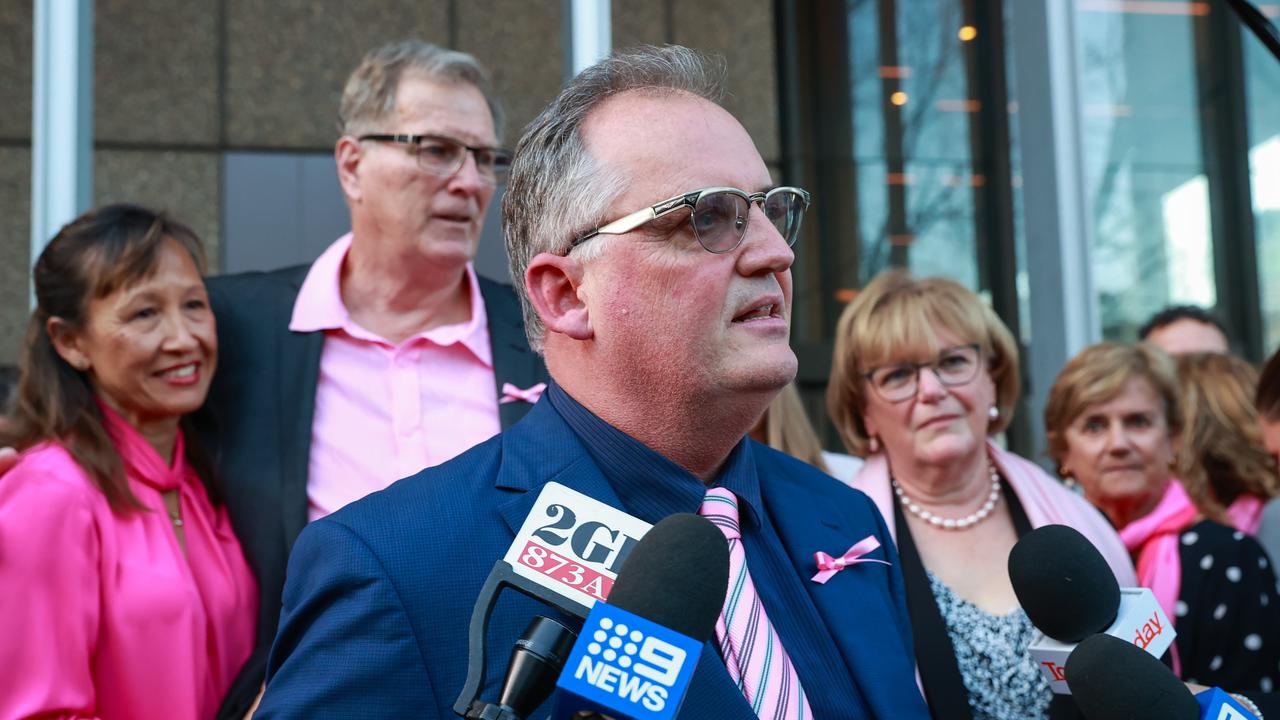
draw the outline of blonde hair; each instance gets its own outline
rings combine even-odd
[[[1177,356],[1177,377],[1185,426],[1183,440],[1177,459],[1176,472],[1188,493],[1201,510],[1212,517],[1224,519],[1226,507],[1240,495],[1253,495],[1264,499],[1280,494],[1280,484],[1275,465],[1262,440],[1258,414],[1252,400],[1258,381],[1258,372],[1252,365],[1236,357],[1215,353],[1193,353]]]
[[[1128,345],[1105,341],[1087,347],[1070,360],[1059,373],[1050,390],[1044,413],[1044,420],[1048,444],[1048,454],[1060,466],[1068,451],[1065,431],[1070,424],[1090,407],[1109,401],[1119,395],[1130,380],[1139,379],[1146,381],[1162,402],[1166,424],[1172,434],[1180,433],[1183,425],[1174,361],[1160,349],[1147,343]]]
[[[945,331],[963,343],[978,343],[995,390],[999,416],[991,422],[988,433],[998,433],[1010,423],[1020,390],[1019,360],[1016,342],[1003,322],[978,296],[957,282],[943,278],[915,278],[903,270],[882,272],[843,311],[837,325],[831,377],[827,392],[828,411],[850,453],[866,458],[870,451],[870,439],[863,421],[868,389],[863,375],[876,366],[915,357],[931,357],[944,348],[938,332]]]
[[[822,456],[822,447],[817,434],[807,416],[798,391],[793,383],[787,385],[775,397],[762,418],[765,444],[774,449],[792,456],[830,474],[830,470]]]

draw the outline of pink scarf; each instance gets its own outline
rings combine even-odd
[[[1181,566],[1179,554],[1179,534],[1194,522],[1200,513],[1188,496],[1179,480],[1171,479],[1168,483],[1162,499],[1151,512],[1120,529],[1119,534],[1126,547],[1137,556],[1136,570],[1140,585],[1151,589],[1157,601],[1175,627],[1177,622],[1175,607],[1180,594]],[[1173,659],[1174,673],[1181,676],[1180,661],[1174,647]]]
[[[1260,524],[1264,501],[1256,496],[1248,494],[1241,494],[1226,510],[1227,519],[1232,527],[1251,536],[1256,535]]]

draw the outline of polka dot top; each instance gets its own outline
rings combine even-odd
[[[927,572],[930,586],[952,643],[974,720],[1045,720],[1052,692],[1047,681],[1032,660],[1028,648],[1037,631],[1020,607],[1005,615],[990,614],[957,595],[931,572]]]
[[[1253,538],[1216,522],[1205,520],[1190,527],[1180,535],[1181,589],[1175,608],[1176,643],[1186,681],[1244,692],[1258,690],[1270,693],[1280,681],[1280,596],[1275,573],[1264,550]]]

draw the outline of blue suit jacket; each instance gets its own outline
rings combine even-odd
[[[496,560],[504,555],[546,481],[553,480],[619,508],[621,503],[577,437],[545,398],[516,426],[451,461],[401,481],[306,527],[289,560],[281,626],[269,659],[267,691],[256,718],[453,718],[452,706],[466,678],[468,624],[478,592]],[[853,676],[867,707],[851,706],[847,718],[929,718],[915,682],[912,645],[901,576],[896,566],[863,563],[841,572],[824,585],[812,583],[815,550],[838,554],[869,533],[879,536],[886,557],[896,559],[886,527],[870,500],[805,464],[753,443],[766,512]],[[701,657],[680,718],[755,718],[710,643]],[[483,698],[496,700],[513,644],[534,614],[551,614],[548,607],[515,592],[505,592],[491,617]]]

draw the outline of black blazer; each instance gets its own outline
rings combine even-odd
[[[257,272],[210,278],[206,282],[218,327],[219,363],[206,405],[192,419],[215,460],[232,524],[259,582],[260,603],[255,650],[225,699],[219,717],[241,717],[251,703],[264,677],[266,657],[277,630],[287,561],[294,542],[307,521],[307,481],[315,397],[324,332],[295,333],[288,330],[295,300],[310,266],[303,265],[265,273]],[[528,346],[519,303],[511,287],[480,277],[480,290],[485,302],[498,396],[505,382],[524,388],[549,379],[542,361]],[[498,406],[503,429],[520,419],[532,405],[514,401]]]

